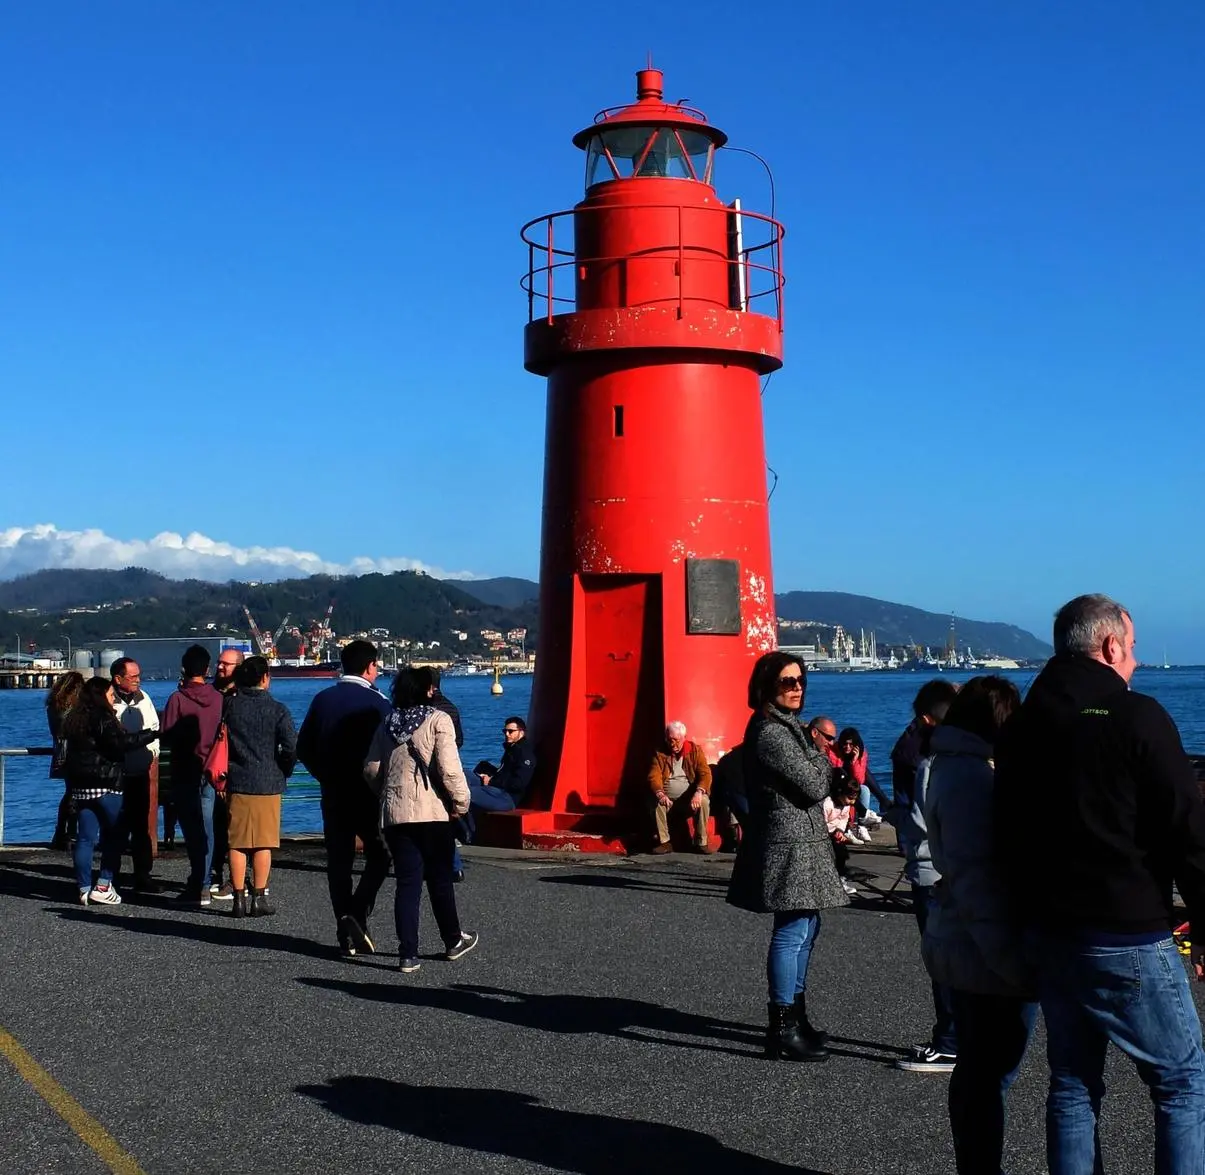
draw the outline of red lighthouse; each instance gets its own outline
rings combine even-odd
[[[530,726],[540,767],[530,804],[545,811],[521,816],[524,844],[540,843],[539,832],[612,832],[639,826],[615,812],[642,798],[649,761],[668,720],[682,720],[712,762],[741,739],[748,716],[745,695],[751,663],[776,643],[760,379],[782,365],[781,225],[721,200],[713,183],[716,155],[727,139],[701,112],[663,99],[661,71],[650,68],[638,72],[636,102],[604,111],[572,140],[586,154],[585,197],[571,210],[542,217],[523,227],[529,258],[525,368],[548,379],[540,590],[540,633]]]

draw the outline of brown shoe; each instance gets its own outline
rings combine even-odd
[[[673,850],[671,842],[668,841],[664,842],[660,842],[651,850],[653,854],[661,855],[671,853]]]
[[[696,845],[696,851],[701,854],[707,855],[716,854],[719,850],[719,844],[715,841],[710,841],[706,844]]]

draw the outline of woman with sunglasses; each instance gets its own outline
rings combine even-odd
[[[815,747],[798,719],[806,693],[806,670],[800,662],[783,651],[766,653],[755,663],[748,686],[748,704],[753,712],[744,735],[744,773],[750,810],[728,893],[728,903],[743,909],[774,915],[767,961],[769,996],[766,1054],[768,1058],[818,1062],[828,1058],[827,1036],[810,1025],[806,1005],[807,969],[819,930],[820,910],[848,904],[838,873],[822,804],[831,787],[832,767],[827,757]]]

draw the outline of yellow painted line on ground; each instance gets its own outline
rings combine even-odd
[[[116,1175],[146,1175],[135,1160],[120,1145],[22,1046],[12,1035],[0,1026],[0,1052],[73,1131],[106,1165]]]

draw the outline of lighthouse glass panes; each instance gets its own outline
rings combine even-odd
[[[587,156],[586,187],[613,179],[637,177],[661,177],[690,179],[710,183],[715,143],[707,136],[693,130],[669,127],[626,125],[600,130],[590,141]]]

